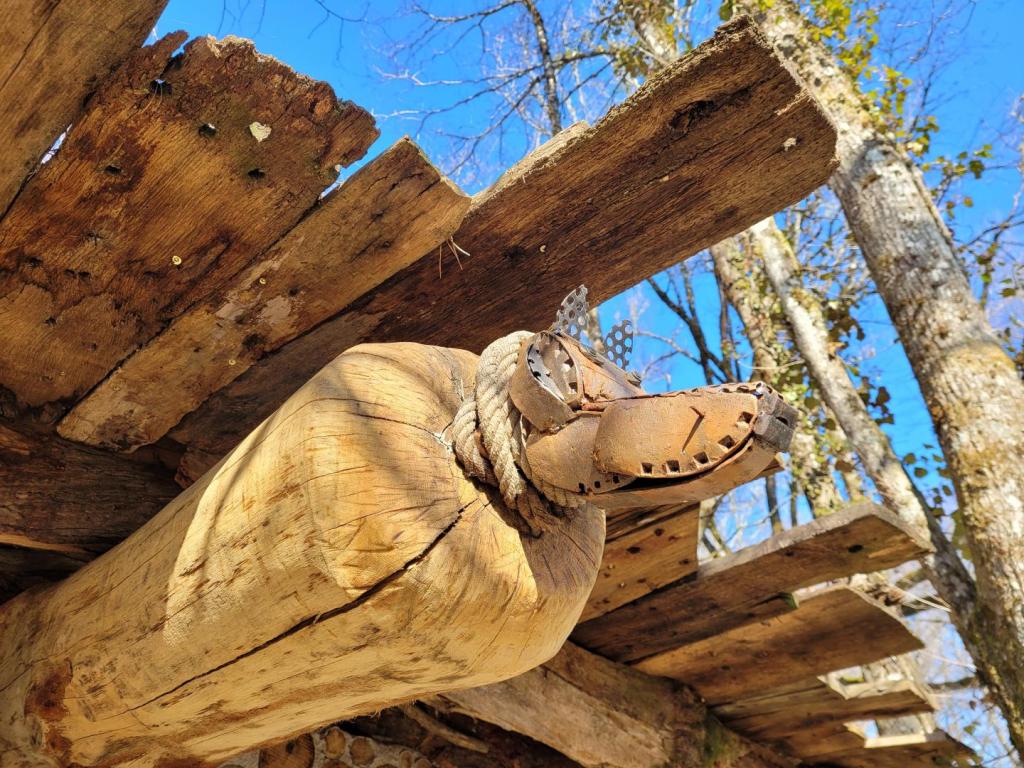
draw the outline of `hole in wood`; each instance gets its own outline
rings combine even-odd
[[[108,164],[104,169],[107,174],[114,175],[118,175],[122,173],[122,168],[114,164]]]
[[[718,442],[721,446],[728,449],[735,445],[735,440],[731,436],[727,435],[722,437]]]
[[[860,544],[855,544],[847,548],[848,552],[853,554],[858,553],[864,550],[864,546]]]
[[[653,470],[653,465],[649,463],[642,463],[642,474],[652,474]]]
[[[211,138],[215,136],[217,132],[216,128],[213,124],[209,123],[205,123],[199,126],[198,131],[200,135],[207,138]]]
[[[694,460],[699,464],[705,464],[709,462],[708,455],[704,452],[699,452],[694,456]]]
[[[258,180],[263,179],[266,175],[265,171],[259,168],[254,168],[248,172],[248,176],[254,180]]]
[[[156,95],[168,95],[172,93],[172,88],[171,84],[162,79],[159,78],[152,80],[149,87],[151,92]]]
[[[680,464],[678,460],[668,460],[665,465],[666,471],[671,472],[678,472],[680,469]]]

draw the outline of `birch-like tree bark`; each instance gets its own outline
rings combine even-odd
[[[760,0],[740,0],[736,8],[753,12],[765,33],[800,74],[836,123],[838,168],[829,184],[836,194],[917,377],[952,476],[975,573],[977,597],[971,617],[960,614],[957,622],[976,630],[966,639],[985,682],[1005,715],[1016,750],[1024,755],[1024,463],[1024,385],[972,292],[961,260],[915,164],[870,118],[855,82],[841,70],[834,57],[817,39],[792,0],[776,0],[764,11]]]
[[[1004,673],[999,666],[1003,651],[999,633],[985,623],[975,583],[928,509],[928,505],[910,479],[888,440],[865,406],[842,361],[830,346],[824,311],[818,298],[805,289],[799,275],[797,261],[783,233],[770,218],[750,229],[747,234],[763,261],[766,273],[781,302],[798,349],[825,400],[834,413],[885,503],[904,519],[929,530],[936,553],[923,564],[938,594],[952,607],[952,618],[983,680],[1001,680]]]

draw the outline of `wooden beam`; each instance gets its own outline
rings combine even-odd
[[[888,718],[937,710],[935,699],[918,684],[908,680],[884,681],[845,686],[818,678],[810,678],[805,681],[716,707],[713,711],[733,728],[752,738],[779,741],[791,734],[829,723]]]
[[[329,86],[298,75],[272,58],[257,54],[250,41],[194,39],[180,56],[173,55],[186,36],[175,32],[152,46],[137,50],[99,89],[54,158],[42,166],[0,221],[0,325],[6,330],[0,350],[0,383],[30,407],[77,398],[99,382],[115,365],[179,314],[235,274],[290,229],[336,177],[336,167],[359,159],[377,135],[371,115],[357,106],[337,100]]]
[[[70,568],[114,546],[148,520],[180,492],[168,471],[156,466],[76,445],[52,436],[0,423],[0,544],[64,554],[73,558],[64,565]],[[53,559],[40,558],[38,568],[40,574],[54,571]],[[28,559],[21,564],[35,572]],[[27,578],[31,573],[23,571],[20,577]]]
[[[856,574],[888,569],[930,551],[930,545],[916,531],[880,506],[863,503],[783,532],[755,546],[702,564],[695,577],[669,586],[578,627],[573,634],[574,642],[602,655],[621,661],[635,661],[687,643],[695,642],[752,621],[782,615],[796,606],[789,594],[801,588]]]
[[[4,106],[0,117],[0,212],[5,211],[45,154],[55,141],[78,117],[90,95],[117,65],[144,42],[166,4],[166,0],[116,0],[87,4],[32,0],[4,0],[4,22],[0,27],[0,97]]]
[[[46,591],[18,596],[0,610],[0,765],[13,768],[58,764],[142,766],[211,762],[336,721],[456,687],[482,685],[519,674],[551,658],[562,646],[584,605],[596,577],[604,535],[604,516],[588,511],[536,520],[544,535],[526,535],[493,493],[471,481],[457,464],[446,432],[475,373],[477,358],[469,353],[410,344],[363,345],[342,355],[306,385],[221,463],[120,545]]]
[[[570,643],[547,664],[510,680],[480,688],[445,693],[440,700],[457,711],[529,737],[551,747],[587,768],[643,768],[717,766],[784,766],[792,764],[779,755],[730,732],[709,715],[700,698],[690,690],[665,679],[651,677],[584,651]]]
[[[580,619],[581,622],[602,615],[667,584],[678,580],[696,571],[698,562],[697,556],[699,513],[699,505],[688,505],[625,532],[613,539],[606,541],[600,571],[593,591]]]
[[[469,199],[435,169],[413,142],[403,138],[347,181],[260,258],[215,293],[174,320],[166,330],[133,355],[72,410],[59,426],[64,437],[107,448],[130,450],[154,442],[214,392],[234,380],[261,357],[314,326],[451,236],[469,205]]]
[[[847,587],[834,587],[811,595],[794,611],[774,618],[738,627],[718,635],[644,659],[634,666],[648,673],[670,677],[693,686],[712,705],[731,702],[814,676],[922,648],[924,644],[883,606],[860,592]]]
[[[595,305],[650,275],[800,199],[827,179],[833,166],[834,129],[749,21],[743,18],[720,29],[713,38],[660,73],[593,127],[579,126],[512,169],[491,189],[478,197],[454,239],[467,253],[460,269],[451,253],[443,253],[443,276],[438,276],[438,253],[434,249],[331,320],[269,355],[186,419],[171,435],[196,451],[219,457],[294,390],[294,386],[344,349],[363,340],[410,340],[478,351],[496,337],[518,329],[536,330],[548,326],[553,311],[570,290],[585,280]]]
[[[906,768],[916,766],[927,768],[937,765],[959,765],[964,766],[976,764],[975,752],[941,730],[925,734],[914,734],[867,738],[862,748],[843,752],[831,753],[828,763],[845,768]]]

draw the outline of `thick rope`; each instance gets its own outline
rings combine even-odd
[[[533,334],[521,330],[497,340],[481,353],[477,370],[474,396],[465,400],[456,415],[451,429],[456,456],[470,475],[498,487],[504,501],[509,507],[518,511],[532,528],[536,528],[544,515],[582,507],[588,504],[583,496],[556,487],[533,476],[527,460],[521,429],[521,416],[509,397],[509,383],[516,366],[521,342]]]

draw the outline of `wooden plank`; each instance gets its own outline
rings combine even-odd
[[[263,355],[333,315],[349,303],[451,236],[469,205],[469,198],[437,171],[413,142],[404,138],[348,180],[250,267],[246,268],[224,288],[175,319],[166,330],[133,355],[72,410],[59,426],[64,437],[107,448],[130,449],[154,442],[214,392],[239,376]]]
[[[597,582],[580,619],[584,621],[602,615],[669,583],[673,582],[695,572],[698,564],[697,550],[699,519],[699,505],[690,505],[681,510],[623,534],[616,538],[606,542]]]
[[[52,436],[0,424],[0,544],[72,555],[78,560],[85,560],[112,547],[148,520],[181,491],[167,471],[156,466],[76,445]],[[44,571],[53,570],[46,559],[40,559],[39,568]]]
[[[930,545],[912,528],[876,504],[854,504],[834,514],[785,531],[751,548],[701,564],[696,577],[667,587],[580,626],[573,633],[574,642],[615,660],[634,661],[726,631],[750,621],[781,615],[793,609],[794,603],[786,594],[808,586],[861,573],[887,569],[930,552]]]
[[[786,752],[812,764],[828,764],[831,755],[853,752],[863,748],[866,742],[866,736],[860,728],[853,724],[833,723],[804,730],[798,733],[788,735],[785,741],[777,744]]]
[[[813,676],[921,648],[924,644],[883,606],[860,592],[847,587],[835,587],[813,594],[795,610],[782,616],[735,628],[719,635],[650,657],[636,664],[637,668],[652,674],[668,676],[694,686],[712,706],[730,702]]]
[[[134,53],[97,92],[55,156],[32,178],[0,223],[0,324],[5,330],[0,352],[0,383],[31,407],[78,397],[102,379],[125,356],[154,335],[175,316],[227,280],[292,227],[336,177],[336,167],[360,158],[377,135],[371,116],[359,107],[337,100],[329,86],[298,75],[274,59],[256,53],[250,42],[231,37],[219,43],[207,37],[192,41],[181,56],[171,56],[184,39],[182,32]]]
[[[0,36],[0,125],[0,212],[5,211],[46,152],[62,132],[77,119],[88,97],[120,62],[143,43],[166,4],[166,0],[107,0],[97,3],[70,3],[57,0],[5,0]]]
[[[974,751],[942,731],[937,731],[929,733],[867,738],[862,748],[843,752],[832,753],[829,760],[831,764],[845,768],[906,768],[916,766],[927,768],[937,765],[974,765]]]
[[[733,728],[751,737],[777,741],[793,733],[829,723],[871,719],[881,719],[937,710],[937,706],[932,696],[918,684],[908,680],[884,681],[845,686],[817,678],[811,678],[796,685],[770,691],[761,695],[728,703],[715,708],[714,712]]]
[[[748,20],[738,20],[720,29],[712,39],[661,72],[592,128],[579,127],[508,172],[495,187],[478,197],[454,239],[467,253],[459,269],[452,254],[444,254],[443,277],[438,277],[438,252],[432,251],[337,316],[265,358],[185,420],[173,434],[179,442],[216,456],[222,455],[305,378],[345,348],[364,340],[409,340],[478,351],[495,338],[514,330],[546,328],[563,296],[584,280],[594,303],[605,300],[658,271],[800,199],[827,179],[833,166],[834,129]]]
[[[506,681],[479,688],[444,693],[440,700],[456,711],[527,736],[553,748],[587,768],[696,768],[713,764],[722,768],[737,767],[786,766],[792,763],[768,749],[733,733],[712,718],[698,697],[691,690],[664,679],[651,677],[587,652],[567,642],[559,654],[543,666]]]

